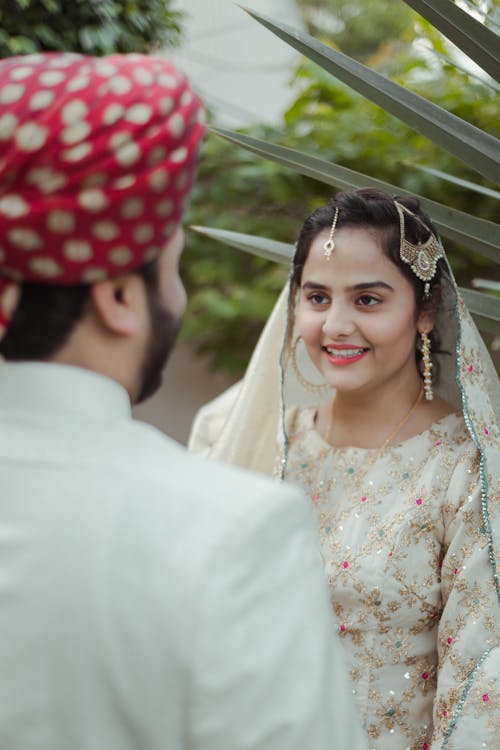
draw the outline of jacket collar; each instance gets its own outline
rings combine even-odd
[[[88,420],[106,421],[131,417],[131,407],[127,391],[115,381],[93,371],[67,365],[37,362],[4,362],[0,360],[0,412],[63,416],[83,416]]]

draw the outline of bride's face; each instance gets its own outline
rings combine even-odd
[[[415,337],[420,321],[417,317],[414,291],[410,283],[391,260],[382,251],[375,234],[364,228],[344,227],[334,233],[335,248],[330,260],[325,259],[323,246],[328,236],[327,230],[318,235],[312,243],[302,273],[297,314],[298,327],[312,361],[330,385],[340,391],[368,391],[395,384],[401,378],[418,379],[415,356]]]

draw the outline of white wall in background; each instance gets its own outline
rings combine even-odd
[[[287,45],[258,23],[231,0],[178,0],[176,7],[186,13],[184,41],[180,49],[173,54],[173,59],[188,75],[215,116],[218,125],[235,127],[255,122],[275,124],[292,100],[290,82],[294,64],[299,56]],[[296,28],[302,28],[301,19],[294,0],[242,0],[241,4],[253,10],[286,23]]]

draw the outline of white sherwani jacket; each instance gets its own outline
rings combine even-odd
[[[192,456],[152,428],[131,419],[127,394],[118,384],[91,372],[59,365],[23,363],[0,365],[0,749],[9,750],[357,750],[363,747],[340,660],[310,512],[302,497],[269,481]]]

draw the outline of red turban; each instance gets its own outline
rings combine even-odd
[[[201,103],[182,74],[172,64],[161,58],[134,54],[97,58],[67,53],[48,53],[8,58],[0,61],[0,337],[8,324],[18,291],[17,281],[68,285],[92,282],[132,270],[155,258],[180,223],[194,178],[199,143],[203,132]]]

